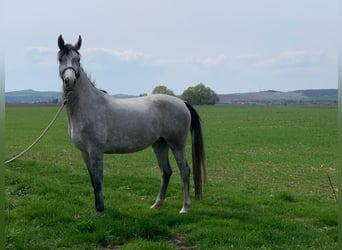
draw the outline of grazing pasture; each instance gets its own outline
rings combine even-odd
[[[331,177],[333,186],[337,188],[337,107],[285,107],[279,106],[249,107],[214,106],[210,107],[196,107],[201,117],[207,160],[208,182],[205,188],[203,201],[196,201],[191,187],[192,205],[187,215],[177,214],[182,200],[182,185],[176,165],[172,158],[173,173],[164,206],[157,210],[150,209],[159,190],[160,178],[158,168],[151,148],[138,153],[105,156],[104,181],[105,211],[99,215],[93,208],[93,192],[87,170],[79,154],[68,137],[65,111],[40,143],[31,151],[18,160],[5,166],[5,192],[6,248],[12,249],[230,249],[337,249],[337,205],[327,175]],[[21,151],[37,137],[57,111],[57,107],[7,107],[6,112],[6,159]],[[187,154],[191,155],[189,141]]]

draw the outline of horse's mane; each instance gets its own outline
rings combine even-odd
[[[96,89],[104,93],[108,94],[108,92],[104,90],[97,88],[95,83],[95,79],[91,79],[91,75],[86,72],[82,66],[81,69],[86,75],[91,85]]]

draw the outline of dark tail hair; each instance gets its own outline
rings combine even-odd
[[[193,161],[192,167],[194,180],[195,192],[195,196],[198,200],[202,198],[202,184],[206,179],[205,155],[203,139],[200,118],[196,110],[189,104],[185,102],[185,103],[191,114],[191,122],[190,129],[192,137],[192,163]]]

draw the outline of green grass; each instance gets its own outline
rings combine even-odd
[[[194,200],[192,191],[192,207],[187,215],[177,214],[182,204],[182,188],[178,170],[172,158],[171,164],[174,170],[164,207],[157,210],[150,209],[159,190],[159,172],[151,148],[138,153],[122,155],[105,155],[105,213],[97,214],[94,210],[93,193],[88,174],[79,154],[71,143],[67,133],[67,123],[65,112],[44,138],[35,148],[20,159],[5,166],[6,198],[5,210],[6,228],[6,248],[11,249],[173,249],[196,247],[200,249],[337,249],[337,206],[327,176],[329,174],[335,187],[337,186],[337,107],[197,107],[202,119],[208,168],[208,181],[202,201]],[[21,151],[37,137],[57,111],[57,107],[12,107],[6,109],[6,159]]]

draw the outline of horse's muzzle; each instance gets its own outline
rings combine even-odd
[[[68,91],[71,91],[75,85],[76,83],[76,78],[67,77],[63,79],[64,89]]]

